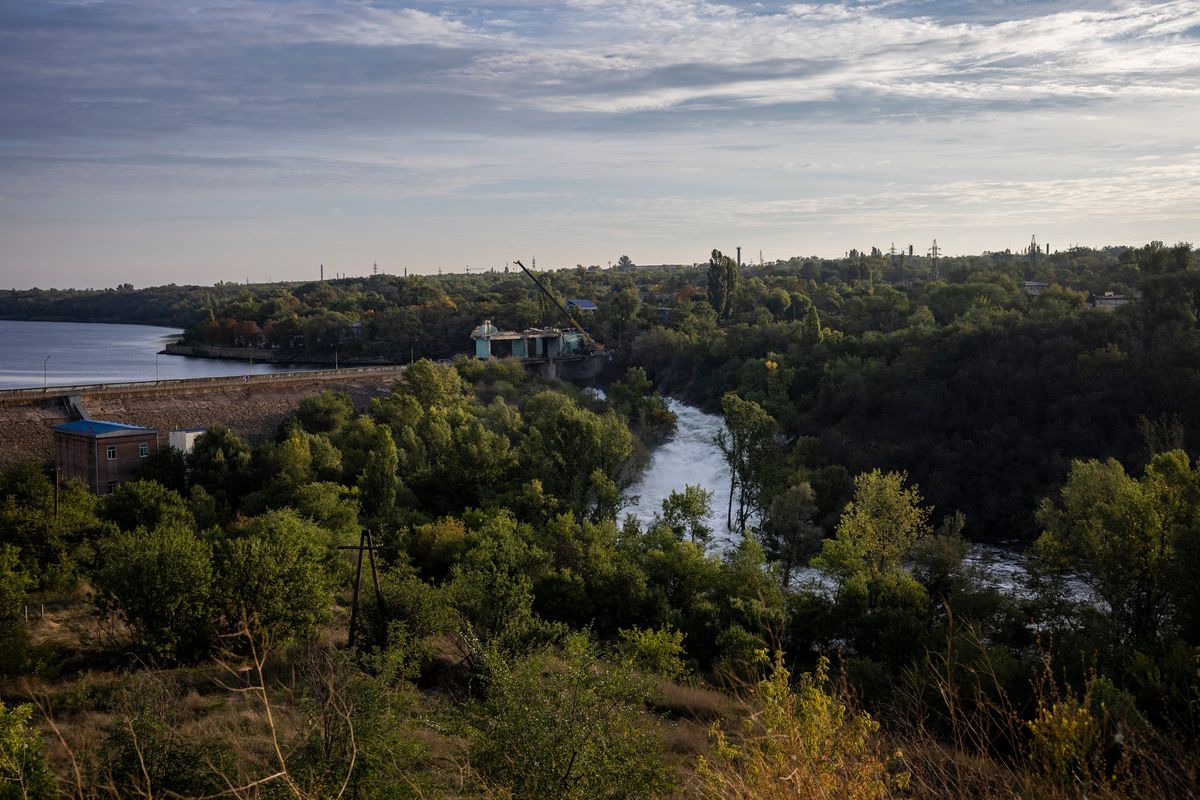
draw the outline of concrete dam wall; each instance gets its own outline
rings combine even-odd
[[[302,399],[330,389],[349,393],[357,410],[364,410],[372,398],[386,396],[403,373],[404,366],[383,366],[229,377],[72,386],[0,391],[0,467],[22,460],[46,462],[53,458],[53,426],[72,420],[72,398],[93,418],[158,428],[160,445],[165,445],[170,429],[201,428],[220,422],[246,438],[274,435],[280,423],[291,414]]]

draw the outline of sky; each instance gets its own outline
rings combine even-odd
[[[462,271],[535,258],[539,268],[610,263],[627,253],[638,264],[700,262],[714,247],[752,261],[910,245],[923,254],[935,238],[947,255],[1024,247],[1033,235],[1053,248],[1200,240],[1200,1],[888,0],[831,3],[703,2],[696,0],[479,0],[457,3],[288,0],[0,0],[0,286],[57,288],[313,279],[338,274]]]

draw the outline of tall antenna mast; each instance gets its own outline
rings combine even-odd
[[[1037,264],[1037,257],[1040,249],[1037,244],[1036,239],[1036,235],[1031,236],[1031,242],[1028,249],[1031,261],[1031,268],[1036,268]]]
[[[941,253],[936,239],[935,238],[929,251],[929,254],[932,258],[933,275],[935,279],[938,277],[938,259]]]

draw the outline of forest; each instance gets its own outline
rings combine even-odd
[[[191,342],[317,353],[333,348],[413,363],[391,394],[361,409],[336,392],[305,399],[272,438],[248,441],[215,424],[186,456],[167,447],[153,453],[139,479],[99,498],[70,482],[56,491],[46,465],[27,463],[0,472],[0,676],[0,797],[389,797],[599,798],[1182,797],[1200,793],[1200,421],[1192,399],[1200,387],[1200,265],[1188,244],[1143,246],[932,259],[869,253],[744,265],[718,251],[692,268],[567,269],[540,274],[559,296],[597,302],[581,322],[614,352],[601,395],[527,373],[519,362],[455,358],[483,318],[511,328],[562,321],[521,274],[390,276],[271,286],[14,292],[0,299],[0,317],[176,323]],[[731,499],[719,514],[737,534],[726,548],[709,524],[712,496],[685,476],[649,524],[628,513],[636,476],[675,423],[667,395],[723,415],[717,442],[729,468]],[[978,540],[1028,550],[1028,578],[1000,589],[965,556]]]

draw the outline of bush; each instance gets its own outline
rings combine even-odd
[[[583,800],[649,798],[663,795],[669,788],[662,744],[657,731],[644,720],[641,708],[649,689],[624,668],[599,662],[594,645],[584,633],[568,636],[560,661],[546,651],[512,662],[492,662],[491,683],[471,745],[472,761],[490,783],[526,800]]]
[[[95,603],[101,614],[118,616],[129,626],[136,645],[152,656],[167,662],[192,661],[204,655],[212,644],[210,591],[212,583],[212,561],[210,547],[186,527],[163,527],[148,533],[143,530],[118,533],[102,543],[100,559],[102,566],[94,573]]]
[[[44,757],[41,737],[29,724],[32,714],[32,706],[24,705],[8,708],[0,700],[0,800],[37,800],[54,797],[52,778]]]
[[[879,754],[878,723],[864,712],[854,712],[831,691],[827,659],[821,658],[814,673],[801,675],[799,688],[793,690],[781,653],[777,653],[771,675],[759,682],[754,707],[743,741],[734,745],[719,724],[713,727],[715,743],[712,759],[701,757],[698,772],[702,798],[761,800],[780,798],[834,797],[851,799],[882,798],[907,785],[907,773],[893,774]]]
[[[216,597],[225,630],[236,630],[244,620],[276,645],[309,638],[320,623],[328,618],[333,599],[333,573],[335,566],[329,533],[313,523],[299,517],[290,509],[269,512],[249,521],[239,532],[239,537],[219,543],[216,552]]]
[[[658,630],[650,629],[643,630],[635,626],[632,630],[619,629],[620,642],[617,647],[617,653],[621,662],[646,672],[674,680],[684,676],[687,670],[681,657],[684,653],[683,642],[684,635],[680,632],[666,628]]]

